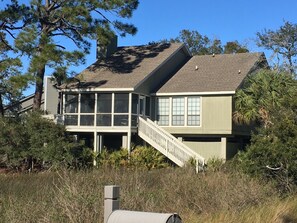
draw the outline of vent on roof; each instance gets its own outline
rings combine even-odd
[[[195,69],[196,70],[198,70],[198,66],[196,64]]]
[[[242,73],[241,72],[241,70],[238,70],[238,74]]]
[[[215,54],[213,52],[212,57],[215,57]]]

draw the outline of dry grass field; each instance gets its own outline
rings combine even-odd
[[[184,223],[197,223],[201,222],[222,223],[240,222],[245,223],[292,223],[297,222],[297,199],[294,194],[281,196],[273,185],[253,179],[235,172],[217,171],[210,171],[206,173],[196,174],[189,168],[168,168],[149,171],[145,170],[101,168],[96,170],[82,171],[75,171],[46,172],[35,174],[0,174],[0,222],[9,222],[13,223],[24,222],[103,222],[103,189],[105,185],[118,184],[121,188],[121,208],[128,210],[163,212],[177,212],[181,217]]]

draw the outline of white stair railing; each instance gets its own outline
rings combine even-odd
[[[155,123],[149,119],[144,119],[139,117],[138,129],[138,133],[140,137],[152,146],[158,150],[170,159],[179,166],[184,166],[192,157],[196,163],[196,170],[197,172],[203,169],[205,164],[205,159],[200,155],[188,147],[175,137],[163,129]]]

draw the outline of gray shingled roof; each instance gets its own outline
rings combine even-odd
[[[80,79],[80,88],[90,88],[94,87],[105,88],[133,88],[152,72],[169,57],[183,45],[178,43],[171,44],[167,43],[168,44],[159,44],[128,47],[118,47],[117,51],[105,60],[99,60],[80,73],[75,79]],[[62,88],[78,88],[78,81],[62,86]]]
[[[228,54],[216,55],[194,56],[165,84],[156,93],[170,93],[193,92],[210,92],[235,91],[239,87],[246,75],[250,73],[263,58],[263,54],[259,53],[242,53],[238,54]]]

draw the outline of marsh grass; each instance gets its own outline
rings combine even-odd
[[[297,222],[297,200],[294,196],[283,198],[271,184],[253,179],[239,173],[222,171],[212,171],[202,174],[195,174],[191,168],[168,168],[148,171],[131,169],[111,169],[103,168],[90,171],[63,171],[52,173],[0,175],[0,222],[103,222],[103,189],[105,185],[118,184],[121,188],[121,198],[120,205],[122,209],[142,211],[165,212],[177,212],[182,218],[184,223],[213,222],[273,222],[278,223]]]

